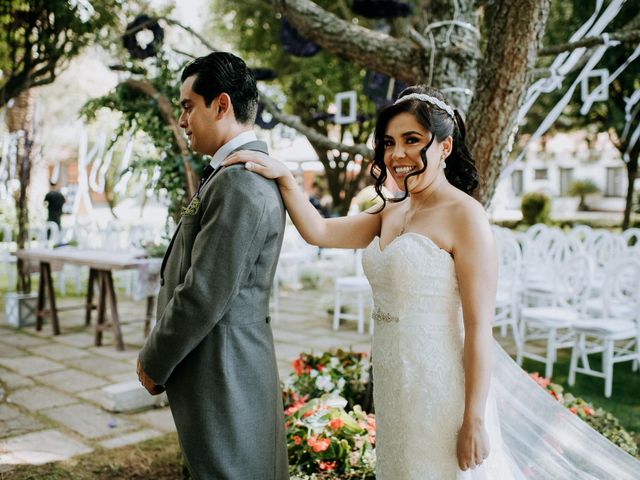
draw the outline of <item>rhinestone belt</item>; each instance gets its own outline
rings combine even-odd
[[[400,318],[382,310],[377,307],[373,308],[372,316],[377,324],[381,324],[398,323]]]

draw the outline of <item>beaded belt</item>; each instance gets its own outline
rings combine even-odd
[[[399,321],[399,317],[393,315],[380,309],[377,305],[373,310],[372,315],[373,318],[377,324],[381,324],[398,323]]]

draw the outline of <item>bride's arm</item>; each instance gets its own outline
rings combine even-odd
[[[465,406],[463,422],[458,438],[458,458],[461,469],[471,468],[481,463],[489,453],[489,442],[484,426],[486,402],[491,378],[493,342],[492,337],[492,323],[494,314],[497,283],[497,257],[494,239],[485,213],[481,205],[472,200],[463,208],[459,208],[454,219],[456,227],[453,253],[458,281],[464,321],[465,338],[464,342]]]
[[[276,179],[286,208],[294,224],[302,236],[308,243],[322,247],[335,248],[364,248],[373,240],[374,236],[379,235],[381,222],[381,214],[371,213],[377,211],[379,207],[373,207],[368,211],[352,216],[327,219],[321,216],[298,185],[288,168],[284,163],[259,152],[246,150],[234,153],[224,160],[222,164],[226,166],[237,163],[244,163],[247,169],[271,179]]]

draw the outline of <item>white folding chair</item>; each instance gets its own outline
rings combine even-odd
[[[365,303],[371,304],[371,288],[369,283],[363,272],[361,263],[362,255],[362,251],[357,249],[354,259],[354,266],[356,274],[352,276],[337,277],[335,281],[335,296],[333,322],[333,330],[338,330],[341,319],[348,320],[357,320],[357,333],[364,333],[365,311]],[[343,295],[355,296],[357,313],[342,313],[342,307],[346,303]],[[370,317],[369,330],[370,334],[373,334],[373,319]]]
[[[573,347],[568,381],[569,385],[574,385],[577,372],[578,373],[605,379],[604,392],[607,399],[612,395],[613,369],[616,363],[631,361],[633,370],[637,371],[640,361],[640,259],[634,256],[629,256],[612,263],[608,269],[602,287],[603,309],[602,314],[595,318],[577,320],[572,326],[572,330],[577,334],[577,341]],[[602,353],[602,370],[596,370],[589,364],[589,355]]]
[[[557,358],[557,349],[573,347],[575,334],[571,328],[574,323],[585,315],[586,305],[586,298],[590,291],[593,272],[592,260],[586,254],[578,254],[563,264],[557,266],[555,274],[548,280],[554,293],[551,305],[525,308],[521,310],[521,326],[522,340],[521,347],[517,353],[517,361],[521,366],[523,358],[527,358],[545,363],[545,378],[551,378],[553,373],[553,366]],[[542,355],[533,350],[531,342],[546,342],[546,353]]]
[[[520,281],[520,273],[522,265],[522,254],[520,246],[511,231],[495,232],[498,254],[498,280],[495,311],[493,323],[493,327],[500,327],[501,336],[506,336],[508,327],[511,327],[516,347],[520,349],[521,338],[519,326],[519,316],[521,288]]]

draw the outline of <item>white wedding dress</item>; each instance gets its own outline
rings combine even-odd
[[[430,480],[591,479],[640,479],[640,463],[611,443],[555,401],[534,382],[496,345],[491,387],[487,403],[485,426],[490,438],[491,454],[480,467],[463,472],[457,467],[456,440],[464,412],[463,325],[454,259],[428,238],[418,233],[406,233],[392,241],[382,251],[377,236],[363,253],[363,268],[373,289],[375,330],[372,353],[376,423],[377,480]]]

